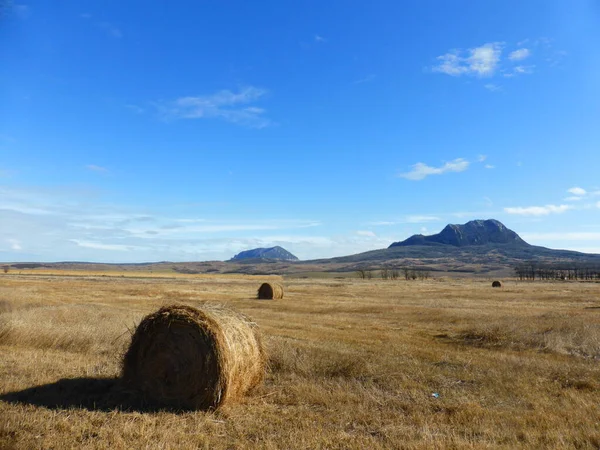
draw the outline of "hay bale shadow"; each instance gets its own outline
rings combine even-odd
[[[126,412],[155,412],[162,411],[181,412],[186,410],[181,408],[171,408],[151,403],[137,392],[125,388],[119,378],[89,378],[82,378],[62,379],[56,382],[37,386],[18,391],[11,392],[0,395],[0,400],[8,403],[32,405],[53,409],[62,409],[79,408],[91,411],[111,411],[118,410]]]

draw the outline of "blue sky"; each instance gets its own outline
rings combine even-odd
[[[174,261],[226,259],[245,249],[279,244],[303,259],[340,256],[383,247],[416,233],[433,234],[448,224],[495,217],[532,244],[600,253],[600,6],[594,0],[388,1],[180,1],[176,2],[106,1],[49,2],[18,0],[4,4],[0,22],[0,261],[88,260],[106,262]]]

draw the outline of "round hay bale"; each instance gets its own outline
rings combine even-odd
[[[501,281],[495,280],[494,282],[493,280],[492,287],[496,288],[497,287],[503,287],[503,285]]]
[[[200,309],[182,305],[169,305],[143,318],[132,337],[131,344],[124,357],[122,374],[125,385],[142,393],[144,398],[152,403],[182,409],[215,409],[227,402],[242,396],[263,381],[266,359],[257,325],[244,315],[218,306],[205,305]]]
[[[263,283],[258,290],[258,299],[282,299],[284,295],[283,287],[279,284],[275,283]]]

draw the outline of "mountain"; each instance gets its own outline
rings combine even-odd
[[[539,266],[584,267],[600,267],[600,254],[589,254],[566,250],[557,250],[528,244],[519,235],[496,220],[474,220],[461,225],[447,225],[440,233],[428,236],[414,235],[403,241],[393,243],[387,248],[346,256],[299,262],[299,266],[307,265],[321,266],[322,270],[349,271],[360,269],[376,269],[394,267],[418,267],[441,272],[510,276],[514,275],[514,267],[525,264],[534,264]]]
[[[504,226],[501,222],[491,219],[487,220],[476,220],[470,221],[463,225],[448,224],[440,233],[434,235],[426,236],[420,234],[414,235],[403,241],[393,243],[387,248],[421,245],[449,245],[457,247],[479,246],[493,244],[519,246],[529,246],[518,234]]]
[[[241,252],[228,261],[233,262],[238,262],[250,260],[256,261],[257,260],[291,261],[298,261],[298,258],[280,246],[277,246],[269,248],[258,248]]]

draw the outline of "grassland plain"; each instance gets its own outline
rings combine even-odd
[[[148,278],[76,272],[63,276],[44,274],[0,274],[0,447],[21,449],[124,448],[409,448],[600,448],[600,283],[517,283],[509,280],[502,289],[492,289],[489,281],[439,279],[412,282],[375,280],[286,279],[284,300],[262,301],[254,299],[259,282],[279,277],[153,275]],[[214,412],[178,412],[142,409],[133,394],[119,388],[120,363],[133,329],[143,316],[165,304],[179,302],[195,306],[207,301],[222,303],[251,316],[261,327],[270,357],[266,383],[244,400]]]

